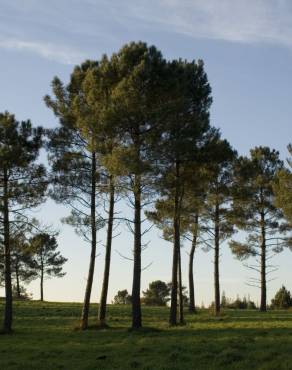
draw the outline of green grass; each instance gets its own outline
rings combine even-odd
[[[292,311],[273,311],[263,314],[256,311],[226,311],[220,319],[216,319],[205,310],[196,315],[186,315],[187,325],[179,327],[171,328],[167,325],[168,308],[143,308],[144,329],[137,332],[129,332],[130,320],[130,307],[110,306],[108,315],[110,328],[99,330],[92,329],[84,332],[74,329],[77,325],[82,305],[74,303],[65,303],[15,302],[14,334],[0,336],[0,370],[20,369],[78,370],[137,369],[151,370],[200,369],[249,369],[269,369],[273,370],[292,369]],[[96,305],[91,306],[91,325],[95,324]],[[3,311],[3,303],[0,302],[1,316]]]

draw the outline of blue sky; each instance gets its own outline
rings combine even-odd
[[[194,0],[49,0],[0,0],[0,111],[9,110],[20,120],[30,118],[35,125],[54,127],[57,123],[55,117],[45,106],[42,99],[45,94],[49,93],[51,80],[56,74],[66,83],[75,64],[82,62],[85,58],[98,59],[104,53],[110,54],[120,48],[125,42],[140,40],[156,45],[167,58],[203,59],[212,88],[214,101],[211,112],[211,121],[241,154],[247,154],[250,148],[256,145],[267,145],[279,150],[283,159],[288,155],[286,147],[292,138],[292,2],[288,0]],[[69,213],[67,208],[48,202],[35,211],[35,216],[62,229],[59,240],[62,252],[69,260],[66,266],[67,275],[64,279],[47,281],[45,288],[45,298],[51,300],[82,301],[88,265],[89,247],[79,239],[71,228],[61,226],[59,219]],[[143,272],[142,289],[153,279],[171,280],[171,245],[163,241],[158,230],[153,229],[146,239],[151,241],[143,256],[144,266],[153,261],[151,267]],[[255,301],[259,300],[259,291],[245,284],[250,273],[230,253],[227,246],[223,246],[221,261],[221,282],[227,296],[250,294]],[[120,227],[121,235],[114,240],[112,272],[110,284],[110,300],[118,289],[131,289],[132,271],[131,262],[122,259],[117,252],[131,256],[132,237],[125,227]],[[198,251],[195,262],[195,285],[198,304],[209,303],[213,296],[212,254]],[[273,276],[278,278],[269,284],[269,299],[284,282],[290,289],[292,252],[286,251],[275,258],[275,263],[282,268]],[[104,249],[101,243],[105,236],[102,231],[99,236],[100,243],[92,298],[95,302],[99,298],[103,266]],[[186,241],[182,254],[185,285],[187,283],[187,253],[189,246]],[[34,282],[29,288],[38,299],[38,282]],[[130,212],[121,204],[123,211]]]

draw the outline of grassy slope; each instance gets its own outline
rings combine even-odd
[[[17,369],[48,369],[52,370],[59,369],[73,370],[84,369],[90,370],[117,369],[171,370],[178,369],[274,369],[292,369],[292,312],[270,312],[266,314],[249,311],[228,311],[218,320],[209,315],[207,311],[191,316],[186,317],[188,325],[170,329],[167,324],[168,310],[163,308],[143,308],[145,329],[140,332],[129,332],[130,316],[130,307],[110,306],[109,311],[110,329],[81,332],[73,329],[77,324],[81,308],[81,304],[60,303],[16,302],[15,309],[14,334],[8,336],[0,335],[0,370]],[[92,305],[92,314],[96,314],[97,306]],[[0,310],[2,315],[3,306],[0,302]]]

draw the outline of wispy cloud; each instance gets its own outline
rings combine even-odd
[[[45,58],[68,64],[73,64],[79,62],[87,56],[99,54],[106,50],[110,50],[125,41],[138,38],[147,40],[150,33],[152,41],[154,32],[158,42],[160,33],[174,33],[188,36],[197,39],[208,39],[250,44],[255,43],[262,43],[278,45],[292,48],[292,0],[156,0],[51,0],[47,3],[36,0],[28,0],[24,5],[22,0],[1,0],[0,9],[0,48],[29,51]]]
[[[288,0],[189,0],[148,0],[147,5],[131,0],[131,6],[129,10],[133,17],[142,21],[154,24],[164,30],[187,35],[194,38],[202,38],[247,43],[256,43],[258,42],[276,44],[292,47],[292,2]]]
[[[0,48],[15,50],[32,52],[38,54],[39,56],[65,64],[75,64],[81,61],[86,57],[85,53],[78,51],[65,47],[50,43],[39,42],[33,41],[27,41],[15,39],[0,39]]]

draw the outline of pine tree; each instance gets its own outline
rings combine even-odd
[[[166,305],[169,300],[170,287],[164,282],[160,280],[157,280],[150,283],[148,289],[145,291],[143,291],[143,299],[142,297],[143,304],[151,306],[166,306]]]
[[[163,92],[165,88],[164,84],[163,73],[165,62],[160,52],[153,46],[149,47],[143,42],[126,44],[118,53],[113,55],[110,61],[112,68],[116,71],[118,78],[111,95],[111,109],[108,119],[114,124],[118,131],[119,143],[113,151],[113,157],[116,165],[127,180],[125,187],[128,191],[128,198],[134,210],[133,225],[134,242],[133,253],[132,314],[132,329],[139,329],[142,325],[141,305],[140,298],[141,282],[142,222],[142,210],[148,196],[154,162],[151,158],[153,147],[157,146],[159,141],[159,129],[161,125],[161,114],[163,110]]]
[[[292,307],[292,299],[290,291],[289,291],[284,287],[286,286],[282,286],[277,292],[271,302],[271,307],[274,309],[286,309],[290,307]]]
[[[19,222],[16,224],[10,224],[11,234],[13,235],[10,239],[11,265],[11,275],[12,283],[15,288],[15,298],[21,298],[21,292],[22,284],[28,284],[36,278],[36,274],[32,266],[32,260],[31,255],[28,250],[28,244],[27,235],[25,231],[27,225],[23,225],[23,223],[18,219]],[[0,243],[0,281],[4,281],[4,247],[3,243]],[[31,227],[27,228],[30,229]]]
[[[236,162],[233,193],[233,203],[234,221],[239,228],[249,233],[245,243],[240,243],[236,241],[231,241],[230,246],[232,251],[239,259],[244,260],[250,257],[255,257],[258,261],[258,265],[248,265],[249,268],[260,274],[260,279],[252,279],[250,282],[251,285],[259,286],[261,290],[261,297],[260,310],[264,312],[267,310],[266,296],[267,286],[267,275],[276,269],[271,265],[267,266],[267,261],[276,253],[281,252],[285,246],[291,245],[291,239],[284,235],[288,230],[288,226],[283,220],[283,213],[275,204],[275,197],[273,186],[277,172],[281,170],[283,166],[283,162],[279,159],[279,153],[267,147],[256,147],[250,151],[250,158],[242,157]]]
[[[59,278],[64,276],[66,272],[63,272],[63,266],[67,260],[66,258],[62,256],[58,250],[58,246],[56,238],[46,233],[40,233],[30,238],[30,243],[29,250],[32,256],[32,265],[36,273],[40,280],[40,300],[43,301],[44,299],[44,280],[47,278],[59,277]]]
[[[93,101],[99,93],[100,99],[103,95],[101,91],[101,76],[99,76],[99,62],[88,61],[79,66],[75,67],[68,85],[64,86],[58,78],[54,79],[52,83],[54,98],[46,96],[45,101],[48,107],[51,108],[60,121],[60,126],[50,132],[49,153],[49,160],[52,167],[52,181],[53,187],[51,194],[52,198],[60,203],[69,205],[71,209],[71,215],[63,220],[73,226],[78,234],[91,244],[91,250],[88,275],[81,318],[81,329],[87,329],[89,312],[90,300],[94,274],[97,244],[97,230],[104,226],[104,221],[97,211],[97,197],[102,176],[99,158],[100,133],[100,125],[103,112],[103,106],[101,100]],[[100,90],[88,92],[89,86],[97,76],[100,83],[94,85]],[[94,112],[91,106],[95,104]]]
[[[232,171],[233,163],[236,157],[236,153],[227,141],[220,139],[219,134],[218,137],[214,136],[214,140],[210,142],[209,154],[213,159],[208,163],[207,168],[209,179],[209,183],[202,215],[202,222],[204,226],[200,228],[204,230],[207,236],[205,240],[206,251],[212,249],[214,252],[214,310],[217,317],[220,313],[220,274],[219,270],[220,262],[220,247],[222,243],[232,235],[234,231],[233,226],[233,222],[230,217],[230,206],[231,192],[233,181],[233,173]]]
[[[46,173],[44,166],[37,163],[39,151],[43,144],[42,140],[43,132],[42,128],[33,128],[30,121],[17,121],[13,115],[6,112],[0,114],[0,176],[1,194],[0,198],[2,218],[4,253],[5,306],[4,315],[4,332],[10,333],[12,329],[12,294],[11,271],[11,226],[17,222],[16,217],[25,223],[28,219],[25,215],[25,211],[39,205],[44,199],[45,191],[47,186]]]
[[[211,91],[202,61],[188,63],[183,60],[169,62],[167,66],[168,86],[165,102],[167,112],[159,146],[157,148],[158,167],[159,171],[156,183],[156,188],[160,194],[160,199],[156,202],[154,211],[147,214],[163,230],[165,238],[173,242],[172,283],[170,316],[169,321],[171,325],[177,325],[177,295],[180,302],[179,321],[183,323],[182,285],[180,272],[181,268],[180,257],[181,239],[186,229],[186,222],[184,218],[188,216],[186,197],[188,188],[192,181],[191,171],[195,171],[196,163],[200,162],[201,152],[210,131],[209,120],[209,109],[212,100],[210,96]]]

